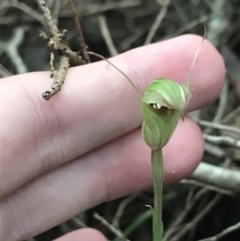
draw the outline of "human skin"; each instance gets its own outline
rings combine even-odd
[[[44,231],[64,221],[81,212],[101,203],[151,187],[150,150],[142,140],[140,128],[142,119],[136,94],[127,80],[116,70],[104,61],[87,65],[73,68],[68,71],[66,79],[61,91],[49,101],[45,101],[40,95],[48,89],[52,81],[49,76],[49,72],[42,72],[30,73],[11,77],[0,80],[0,224],[0,240],[16,241],[31,237]],[[186,35],[177,38],[132,50],[111,59],[111,62],[128,75],[143,93],[147,85],[155,78],[164,77],[183,83],[186,81],[194,55],[201,41],[201,37],[190,35]],[[186,177],[192,173],[200,161],[203,153],[203,141],[201,132],[196,124],[187,116],[184,121],[180,121],[178,126],[170,142],[164,149],[164,184],[176,182]],[[193,71],[191,84],[192,98],[185,111],[190,111],[201,108],[211,103],[218,97],[224,82],[225,68],[222,58],[213,46],[209,42],[204,41]],[[89,241],[94,240],[98,241],[107,240],[97,230],[83,229],[61,237],[60,241],[83,240]]]

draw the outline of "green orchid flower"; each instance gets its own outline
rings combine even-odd
[[[142,99],[141,100],[140,104],[143,117],[142,134],[145,141],[149,147],[153,150],[158,150],[163,148],[167,143],[170,139],[177,125],[178,121],[180,117],[184,118],[184,109],[188,103],[191,97],[191,93],[188,87],[179,84],[170,80],[166,79],[156,79],[148,86]]]
[[[191,98],[190,83],[192,71],[198,54],[206,35],[206,29],[205,34],[193,60],[190,70],[186,85],[182,85],[169,79],[160,78],[152,81],[146,89],[143,97],[142,98],[137,89],[137,93],[139,97],[141,111],[143,116],[142,133],[143,138],[146,143],[151,149],[151,156],[152,176],[154,192],[154,208],[151,208],[153,220],[153,241],[161,241],[163,237],[162,210],[162,200],[163,178],[164,171],[162,149],[168,142],[172,136],[181,117],[184,121],[184,110]]]
[[[156,79],[148,86],[143,97],[140,100],[140,105],[143,117],[142,134],[144,140],[151,149],[151,157],[152,173],[154,192],[154,208],[152,208],[153,224],[153,241],[161,241],[163,236],[162,213],[162,196],[163,174],[163,162],[162,149],[168,142],[172,136],[176,128],[180,118],[184,119],[184,110],[191,98],[191,94],[189,86],[181,85],[173,81],[166,79]]]
[[[184,110],[191,98],[190,83],[191,75],[196,59],[206,35],[206,29],[205,34],[193,60],[190,70],[186,85],[182,85],[169,79],[162,78],[156,79],[149,84],[143,96],[140,93],[138,89],[125,73],[124,73],[108,60],[102,56],[92,52],[88,52],[88,54],[93,55],[105,60],[127,78],[130,83],[136,92],[138,97],[143,118],[142,131],[142,135],[145,142],[151,149],[151,156],[152,176],[154,192],[154,207],[150,207],[152,211],[153,225],[153,241],[161,241],[163,236],[162,211],[162,200],[163,178],[163,161],[162,148],[168,143],[174,132],[180,119],[184,120]]]

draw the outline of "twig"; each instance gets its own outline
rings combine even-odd
[[[228,28],[229,24],[229,14],[226,5],[224,1],[215,0],[210,2],[205,0],[206,3],[209,4],[212,9],[212,17],[208,24],[208,40],[212,43],[217,47],[219,44],[220,40],[222,40],[224,36],[223,35],[224,31]],[[228,2],[228,4],[231,4],[231,2]]]
[[[71,221],[75,224],[73,225],[76,225],[77,228],[84,228],[88,227],[83,221],[76,217],[74,217],[69,221]]]
[[[45,26],[47,24],[45,24],[43,16],[40,14],[35,10],[24,3],[22,2],[17,1],[17,2],[10,4],[10,6],[14,7],[24,12],[41,23],[41,24]]]
[[[180,21],[184,24],[182,25],[187,25],[189,22],[189,16],[188,16],[189,14],[185,11],[184,10],[184,9],[179,1],[172,1],[172,6],[175,8],[176,12],[176,14],[180,17],[178,18],[182,20]]]
[[[200,19],[193,20],[193,21],[178,29],[175,33],[176,36],[177,34],[177,36],[181,34],[186,31],[187,31],[200,24],[204,23],[209,20],[210,16],[211,15],[205,14],[207,15],[204,15],[200,17],[198,18]]]
[[[220,123],[225,111],[227,105],[228,89],[228,79],[226,79],[224,85],[224,86],[220,95],[220,100],[219,105],[217,109],[216,113],[212,121],[212,123]],[[212,130],[212,128],[209,128],[209,127],[203,131],[205,132],[203,133],[209,134]]]
[[[24,12],[30,16],[34,19],[38,21],[42,24],[45,25],[44,18],[35,10],[24,3],[16,0],[14,1],[4,1],[4,2],[0,4],[0,11],[4,10],[2,9],[8,9],[6,8],[12,7],[16,8]]]
[[[101,33],[108,49],[112,57],[113,56],[114,56],[118,54],[117,48],[115,46],[112,39],[108,26],[106,18],[103,14],[102,14],[98,16],[98,20],[100,28]]]
[[[59,91],[61,90],[61,86],[63,85],[67,71],[70,65],[78,65],[85,64],[85,62],[79,54],[79,53],[72,51],[69,47],[66,40],[67,30],[60,31],[56,25],[51,13],[44,0],[36,0],[41,11],[44,17],[48,27],[51,34],[50,39],[44,32],[40,32],[40,37],[46,41],[49,48],[51,57],[50,60],[51,73],[50,77],[53,77],[54,65],[54,60],[59,58],[59,68],[57,72],[50,90],[44,92],[42,96],[46,100],[48,100]]]
[[[194,199],[188,204],[187,205],[185,211],[184,209],[180,215],[178,215],[178,216],[172,224],[171,223],[172,228],[168,229],[165,234],[163,240],[164,241],[170,240],[168,239],[174,234],[176,229],[178,228],[179,224],[181,224],[185,218],[191,210],[200,199],[207,191],[207,190],[208,189],[204,188],[197,192],[197,193],[194,197]]]
[[[120,44],[120,49],[123,51],[127,51],[125,50],[129,49],[130,45],[132,44],[138,39],[146,32],[141,29],[137,29],[133,34],[128,37]]]
[[[198,167],[189,178],[190,179],[200,182],[226,190],[236,193],[240,193],[240,171],[236,170],[233,170],[217,166],[203,162],[201,162]]]
[[[3,42],[2,40],[0,43],[0,48],[1,50],[6,52],[7,56],[8,55],[16,69],[17,73],[24,73],[28,71],[26,66],[21,56],[18,51],[18,49],[24,38],[24,33],[25,35],[26,28],[20,26],[14,29],[13,36],[9,39],[8,40]]]
[[[56,25],[58,24],[58,18],[60,10],[61,5],[61,1],[57,0],[56,0],[53,2],[52,9],[52,15]]]
[[[199,120],[198,122],[201,126],[205,126],[210,127],[221,130],[223,130],[239,134],[240,136],[240,128],[229,126],[216,123],[209,122],[207,121]]]
[[[55,23],[53,18],[52,17],[51,12],[47,6],[45,0],[36,0],[41,11],[45,19],[45,21],[53,38],[56,38],[56,35],[60,33],[60,32]],[[54,40],[58,42],[58,40],[56,39]]]
[[[0,76],[1,78],[10,76],[13,74],[5,68],[1,63],[0,65]]]
[[[205,142],[204,146],[204,150],[208,153],[219,158],[224,158],[226,155],[225,150],[224,152],[223,148],[219,147],[218,145],[214,145],[210,143]]]
[[[239,106],[231,112],[222,119],[221,123],[224,124],[228,123],[228,122],[236,117],[240,112],[240,106]]]
[[[112,225],[108,222],[102,217],[99,214],[95,213],[94,214],[94,218],[100,222],[105,226],[115,235],[119,238],[124,241],[129,241],[129,240],[125,238],[122,232],[118,230]]]
[[[67,72],[67,71],[69,67],[69,57],[65,56],[61,56],[63,57],[60,57],[59,68],[56,75],[55,76],[54,81],[51,87],[48,91],[44,92],[43,95],[42,95],[45,100],[48,100],[59,91],[61,90],[61,86],[63,85]]]
[[[170,0],[167,0],[166,3],[162,4],[162,6],[153,24],[152,25],[150,30],[145,40],[144,45],[150,44],[151,43],[154,36],[158,28],[160,27],[161,23],[165,16],[167,12],[168,6],[170,2]]]
[[[215,144],[227,144],[229,145],[237,148],[240,149],[240,140],[238,140],[228,136],[215,136],[211,135],[203,134],[203,136],[205,140]]]
[[[195,180],[191,180],[185,179],[179,182],[183,184],[188,184],[198,186],[204,188],[208,189],[206,190],[217,192],[223,194],[223,195],[234,196],[234,193],[230,191],[216,187],[215,186],[207,185],[203,183],[199,182]]]
[[[81,16],[85,16],[94,15],[108,11],[114,10],[117,9],[122,9],[140,6],[142,3],[142,1],[140,0],[130,0],[132,1],[126,0],[117,1],[106,1],[104,4],[100,2],[98,4],[97,1],[92,1],[85,9],[81,9],[80,12]],[[69,16],[69,12],[68,14],[65,10],[64,13],[59,14],[62,16]],[[82,2],[81,1],[77,1],[79,2],[77,7],[81,6],[82,4]]]
[[[72,230],[68,222],[69,221],[66,221],[59,225],[59,228],[61,232],[61,234],[66,234],[72,231]]]
[[[190,30],[196,26],[203,23],[207,22],[209,20],[210,16],[211,15],[208,14],[204,15],[200,17],[199,18],[192,21],[176,30],[174,33],[170,34],[169,34],[162,39],[167,39],[171,38],[175,36],[177,36],[185,32]]]
[[[211,237],[204,239],[198,240],[201,241],[216,241],[227,235],[232,232],[237,231],[235,230],[240,229],[240,222],[238,222],[238,223],[230,227],[229,227],[218,234],[212,237]]]
[[[139,195],[139,193],[136,194],[131,196],[130,196],[122,201],[118,207],[115,215],[112,222],[112,225],[117,228],[120,229],[119,226],[119,221],[121,218],[124,211],[126,207],[127,206],[136,199]]]
[[[225,63],[225,67],[228,71],[227,72],[229,83],[233,84],[233,89],[239,99],[240,96],[240,86],[239,82],[240,76],[240,67],[239,69],[240,63],[240,59],[236,53],[232,49],[228,44],[223,44],[225,45],[221,46],[221,54],[223,58]],[[223,121],[222,122],[223,124]]]
[[[79,11],[82,17],[83,16],[87,16],[100,14],[108,11],[115,10],[124,9],[122,10],[129,8],[138,7],[142,5],[142,0],[130,0],[132,1],[126,0],[120,0],[118,1],[106,1],[104,4],[100,2],[94,1],[92,1],[85,5],[86,4],[83,4],[88,2],[77,1],[77,9],[80,7]],[[64,5],[65,1],[55,0],[55,2],[59,2],[61,4],[60,8],[59,17],[61,17],[65,18],[73,15],[72,14]],[[6,0],[6,1],[2,3],[1,0],[0,7],[0,13],[2,10],[6,10],[9,6],[13,6],[17,5],[18,0],[10,0],[12,1]],[[22,20],[26,21],[26,22],[30,21],[31,23],[33,20],[33,18],[29,18],[28,16],[22,16]],[[30,16],[34,17],[34,15],[30,13]],[[44,21],[40,21],[43,23],[44,25]],[[85,7],[83,9],[82,6],[83,6]],[[52,8],[53,4],[51,4]],[[44,20],[43,17],[42,20]]]
[[[183,227],[170,241],[177,241],[181,239],[186,233],[202,219],[216,204],[221,198],[223,196],[220,194],[216,194],[216,196],[210,201],[206,207],[202,209],[200,213],[194,217],[194,219]]]
[[[87,62],[85,63],[90,63],[90,59],[88,53],[87,54],[87,49],[84,38],[82,31],[82,30],[79,18],[78,12],[74,4],[73,0],[68,0],[70,6],[73,14],[74,20],[78,35],[78,37],[82,51],[83,55],[83,59]]]

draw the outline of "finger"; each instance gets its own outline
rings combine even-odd
[[[55,240],[56,241],[84,241],[107,241],[107,239],[98,231],[94,229],[86,228],[78,230],[77,230],[67,234]]]
[[[5,117],[1,119],[0,142],[1,148],[0,171],[0,197],[7,194],[39,175],[81,155],[140,126],[142,120],[136,96],[131,86],[120,73],[103,62],[93,64],[71,69],[68,73],[66,82],[61,92],[48,102],[41,98],[40,94],[50,83],[49,73],[33,73],[9,78],[1,81],[0,92],[1,114]],[[143,90],[150,81],[158,77],[168,77],[182,83],[186,79],[195,52],[200,42],[201,38],[194,36],[185,36],[171,40],[130,51],[113,59],[112,62],[122,70]],[[224,68],[222,59],[215,49],[209,43],[205,42],[200,53],[194,70],[192,83],[193,99],[189,106],[190,109],[198,108],[214,100],[219,93],[223,84]]]
[[[13,241],[30,237],[42,232],[70,218],[75,215],[100,203],[107,201],[145,189],[151,186],[150,150],[143,141],[141,137],[140,130],[135,131],[123,137],[88,154],[49,173],[44,175],[11,195],[0,203],[0,217],[4,220],[3,225],[5,236],[0,237],[2,241],[10,233],[14,234]],[[196,167],[201,159],[203,152],[203,142],[201,132],[196,124],[191,120],[186,118],[184,122],[180,122],[173,137],[164,150],[164,179],[165,183],[175,182],[189,175]]]

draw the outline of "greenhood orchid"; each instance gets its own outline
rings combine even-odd
[[[120,70],[108,60],[100,55],[90,52],[88,53],[104,59],[126,77],[135,90],[137,94],[143,119],[142,130],[142,135],[145,142],[151,149],[151,156],[152,176],[154,192],[154,208],[150,207],[152,211],[153,223],[153,241],[162,241],[163,234],[162,215],[162,205],[163,173],[163,161],[162,148],[168,143],[174,132],[180,119],[184,120],[184,110],[191,98],[190,83],[192,71],[198,54],[205,37],[205,35],[196,53],[190,69],[190,71],[186,85],[182,85],[174,81],[163,78],[156,79],[148,85],[143,96],[141,95],[139,90],[129,78]]]

